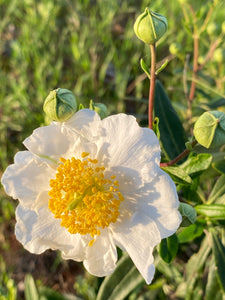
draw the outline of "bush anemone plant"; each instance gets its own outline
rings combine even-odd
[[[156,76],[167,67],[167,61],[158,65],[156,60],[157,43],[166,33],[168,25],[165,17],[146,8],[143,14],[137,17],[134,27],[135,35],[150,48],[151,58],[151,68],[141,58],[141,66],[150,83],[149,89],[148,114],[149,128],[141,127],[134,116],[121,113],[108,116],[107,107],[103,104],[90,101],[89,108],[85,108],[85,104],[77,105],[77,99],[70,90],[58,88],[52,91],[46,99],[43,107],[48,119],[52,119],[50,125],[37,128],[23,143],[27,150],[18,152],[14,158],[14,163],[8,166],[2,175],[1,182],[7,194],[19,202],[16,211],[15,236],[27,250],[35,254],[42,254],[46,249],[59,250],[63,258],[81,262],[89,273],[98,277],[106,277],[94,295],[98,300],[111,299],[124,299],[129,296],[138,299],[139,293],[150,299],[155,299],[154,288],[143,288],[144,283],[152,283],[156,268],[169,278],[169,272],[174,274],[177,287],[173,292],[176,297],[187,299],[195,299],[196,295],[209,299],[215,292],[218,299],[222,299],[225,289],[225,242],[224,228],[225,212],[224,194],[225,170],[223,160],[215,160],[211,151],[224,154],[223,149],[225,139],[224,112],[211,110],[202,114],[193,126],[193,136],[187,141],[182,124],[171,104],[161,82],[157,81]],[[187,94],[189,119],[192,119],[191,111],[196,90],[197,72],[201,69],[198,63],[199,37],[209,19],[211,11],[206,14],[204,26],[199,29],[195,22],[193,28],[194,48],[192,81]],[[182,282],[180,268],[169,265],[178,254],[179,244],[187,243],[195,238],[201,239],[198,252],[189,258],[186,268],[186,281]],[[200,188],[202,173],[210,167],[217,180],[206,200]],[[26,278],[26,295],[40,296],[31,277]],[[201,271],[207,267],[207,284],[205,290],[200,284]],[[186,10],[190,9],[194,20],[197,15],[187,3]],[[179,47],[171,47],[174,53],[179,51]]]

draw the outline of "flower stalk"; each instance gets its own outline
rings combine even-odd
[[[191,150],[187,148],[188,149],[186,149],[175,158],[172,160],[168,162],[160,163],[160,167],[167,167],[175,164],[181,160],[188,155],[191,151]],[[198,143],[197,140],[193,140],[191,144],[191,148],[192,148]]]
[[[149,106],[148,110],[149,128],[152,129],[153,129],[153,117],[154,99],[155,88],[156,76],[156,48],[155,43],[150,45],[151,55],[151,71],[150,69],[151,77],[150,81],[149,98]]]

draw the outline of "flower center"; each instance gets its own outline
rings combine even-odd
[[[120,204],[124,199],[118,188],[119,184],[114,175],[109,178],[105,178],[104,170],[106,168],[97,166],[98,160],[89,158],[89,153],[83,152],[82,155],[82,159],[77,159],[73,157],[69,159],[60,158],[61,164],[57,169],[56,178],[50,180],[51,189],[49,192],[49,208],[56,218],[62,219],[61,226],[66,227],[70,233],[74,234],[78,233],[83,235],[90,234],[92,238],[96,235],[100,235],[100,229],[108,227],[110,223],[115,223],[119,215],[119,208]]]

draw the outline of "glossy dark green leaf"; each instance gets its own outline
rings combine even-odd
[[[145,282],[143,278],[138,271],[129,257],[126,255],[120,259],[114,272],[109,276],[105,278],[99,290],[96,300],[115,300],[113,299],[121,300],[128,296],[131,292],[141,284]]]
[[[180,243],[184,243],[192,241],[196,238],[202,235],[203,231],[205,227],[205,223],[196,222],[196,223],[189,226],[183,229],[177,234],[178,242]]]
[[[195,206],[195,209],[198,214],[202,215],[211,219],[217,220],[221,220],[225,219],[225,205],[223,204],[208,204],[210,205],[204,204],[200,205]]]
[[[213,231],[215,230],[211,230],[212,242],[213,256],[214,254],[215,263],[219,282],[224,292],[225,292],[225,252],[225,248],[217,234]]]
[[[177,114],[172,105],[170,100],[165,91],[161,83],[158,80],[156,83],[154,104],[155,116],[159,118],[159,124],[160,136],[163,147],[170,160],[174,158],[182,152],[185,148],[186,136],[181,122]]]
[[[183,169],[178,166],[170,166],[166,167],[162,167],[161,169],[165,171],[166,173],[170,175],[174,182],[178,184],[190,185],[192,183],[192,179],[191,178]]]
[[[175,257],[177,253],[178,249],[178,242],[176,234],[173,235],[167,238],[163,239],[162,240],[159,246],[159,254],[162,259],[167,263],[170,263]]]
[[[222,175],[216,182],[210,194],[208,199],[208,203],[215,203],[217,199],[224,195],[225,193],[225,175]]]
[[[201,153],[201,154],[190,156],[180,167],[184,169],[184,171],[188,174],[193,174],[198,173],[204,171],[208,169],[211,163],[212,159],[212,155],[207,153]]]

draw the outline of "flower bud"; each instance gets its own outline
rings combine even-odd
[[[63,122],[67,120],[76,112],[77,108],[77,104],[76,99],[74,95],[70,90],[58,88],[50,92],[44,102],[43,109],[47,116],[52,120]]]
[[[149,44],[153,44],[156,42],[164,35],[167,30],[168,25],[167,23],[167,19],[163,16],[154,12],[153,12],[147,8],[146,8],[144,13],[141,14],[136,20],[134,26],[134,31],[138,38],[142,40],[145,43],[151,45]]]
[[[170,53],[174,55],[178,55],[176,54],[180,53],[181,49],[180,45],[177,43],[172,43],[171,45],[170,43],[169,49]]]
[[[206,29],[208,34],[212,36],[213,35],[215,35],[218,28],[217,24],[214,22],[212,23],[210,23],[207,27]]]
[[[94,103],[91,99],[90,103],[89,108],[99,114],[100,118],[103,119],[108,116],[108,113],[106,105],[102,103]]]
[[[207,148],[216,148],[221,146],[225,144],[225,115],[223,112],[217,111],[210,111],[202,114],[197,121],[194,126],[194,133],[195,137],[199,144]]]
[[[223,49],[221,48],[217,48],[214,52],[213,57],[216,62],[221,63],[222,63],[225,57],[225,54]]]
[[[225,34],[225,21],[223,21],[221,28],[223,34]]]

